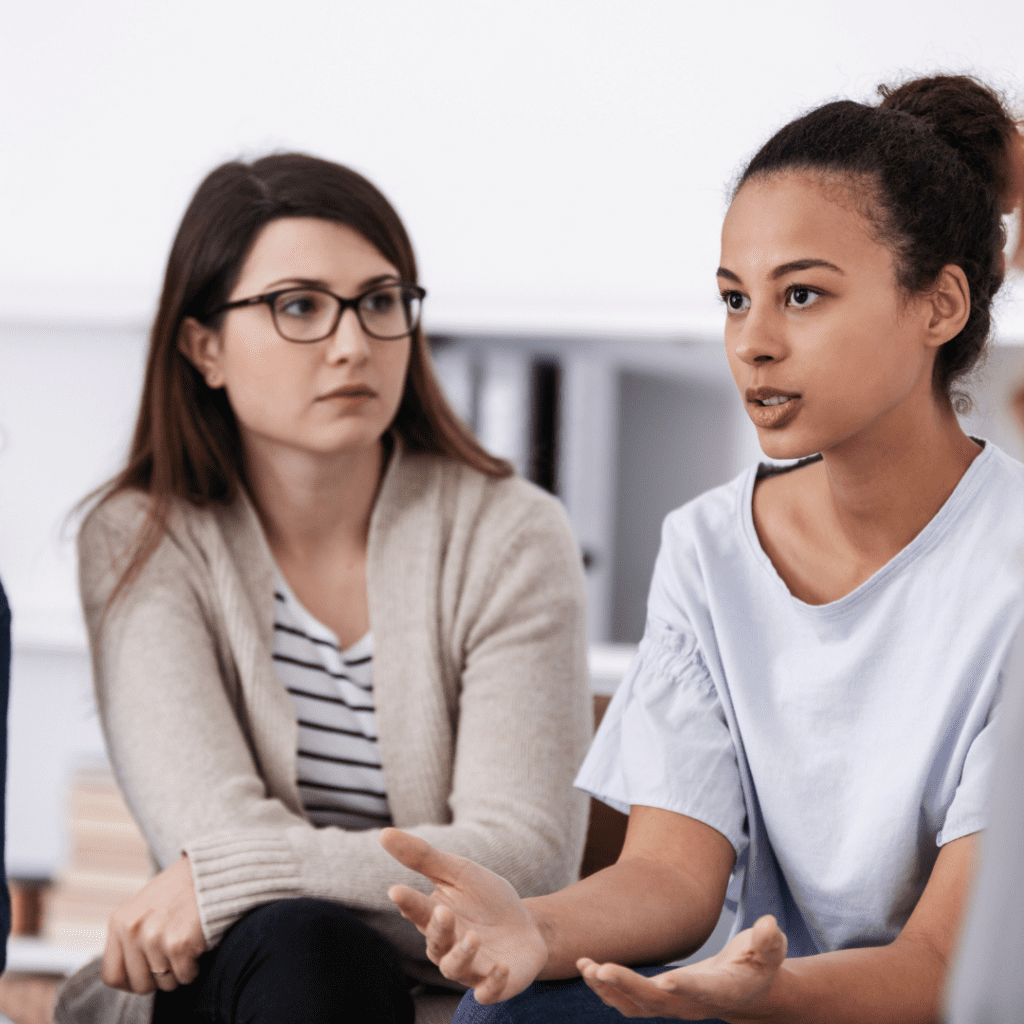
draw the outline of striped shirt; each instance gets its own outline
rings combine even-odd
[[[306,815],[316,827],[337,826],[354,831],[383,826],[391,822],[376,734],[372,685],[372,635],[368,633],[346,650],[342,650],[335,635],[299,603],[278,570],[275,582],[275,619],[273,657],[277,674],[291,697],[298,722],[298,786]]]

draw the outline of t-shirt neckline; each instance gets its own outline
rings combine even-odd
[[[292,615],[299,619],[301,627],[309,636],[331,644],[343,659],[365,656],[371,646],[372,629],[344,649],[334,631],[317,619],[296,597],[280,569],[274,562],[275,588],[283,595]]]
[[[820,456],[812,456],[787,467],[776,468],[762,462],[748,471],[741,493],[739,514],[742,522],[742,529],[754,557],[792,604],[806,613],[826,617],[842,614],[855,606],[875,589],[918,557],[954,522],[979,485],[983,471],[991,461],[994,445],[989,441],[971,436],[983,449],[972,462],[940,509],[919,533],[890,560],[856,588],[837,600],[818,605],[805,602],[792,594],[761,545],[753,522],[752,503],[754,485],[760,476],[787,472],[819,460]]]

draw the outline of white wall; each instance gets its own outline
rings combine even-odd
[[[1019,92],[1019,58],[1024,41],[1024,6],[1017,0],[827,3],[736,1],[727,5],[666,0],[294,0],[289,6],[260,0],[93,0],[5,5],[0,90],[4,145],[0,165],[0,294],[8,308],[46,317],[55,289],[66,306],[113,307],[147,317],[171,236],[188,196],[204,173],[224,158],[288,147],[310,150],[364,170],[390,194],[408,221],[431,293],[426,315],[437,325],[649,330],[673,332],[715,316],[713,270],[726,182],[769,131],[801,109],[836,95],[869,98],[877,82],[933,69],[975,70]]]
[[[112,327],[0,324],[0,571],[14,614],[13,630],[16,643],[45,641],[58,646],[74,646],[79,634],[73,544],[74,524],[67,519],[76,503],[118,468],[126,447],[141,385],[145,338],[141,330]]]
[[[451,0],[298,0],[287,7],[258,0],[182,0],[174,4],[120,0],[7,5],[0,75],[0,195],[0,526],[0,573],[8,584],[20,631],[75,616],[70,553],[56,542],[61,519],[75,500],[112,470],[127,439],[144,336],[175,222],[201,175],[224,158],[295,146],[354,164],[379,181],[405,215],[421,255],[429,327],[484,332],[716,339],[721,326],[712,279],[725,183],[760,140],[795,111],[836,94],[867,98],[877,81],[937,68],[976,71],[1024,99],[1015,60],[1024,42],[1024,5],[1017,0],[919,4],[866,0],[858,5],[736,2],[727,7],[662,0],[521,0],[483,3]],[[1024,303],[1015,284],[1000,312],[1003,333],[1024,340]]]
[[[740,2],[698,5],[677,0],[373,0],[295,0],[288,6],[257,0],[91,0],[5,5],[0,80],[0,570],[13,604],[16,642],[12,790],[41,806],[53,798],[31,787],[41,751],[36,708],[54,706],[51,725],[68,749],[89,753],[99,746],[81,650],[71,545],[60,537],[64,518],[76,500],[116,468],[127,440],[138,392],[145,333],[175,223],[201,176],[222,159],[286,148],[308,150],[361,168],[389,194],[406,219],[420,256],[428,327],[474,334],[538,332],[581,343],[565,385],[589,396],[614,394],[614,381],[586,349],[590,338],[715,340],[720,326],[713,279],[726,182],[769,131],[801,109],[838,94],[868,99],[876,82],[934,69],[973,70],[1018,94],[1024,6],[1017,0],[922,4],[867,0],[857,5]],[[596,544],[612,532],[610,510],[593,505],[615,482],[575,477],[567,495]],[[612,444],[618,407],[604,421],[594,408],[573,428],[578,449]],[[11,847],[27,872],[35,849],[55,850],[56,837],[14,830]],[[1000,313],[1003,334],[1024,340],[1024,305],[1017,285]],[[657,423],[662,446],[692,436],[689,414]],[[699,473],[663,480],[664,501],[684,499],[686,488],[710,481]],[[734,453],[716,452],[721,472],[750,450],[749,435],[737,432]],[[1015,355],[1003,351],[995,384],[1005,387]],[[650,524],[625,543],[650,548]],[[672,407],[672,385],[661,385],[662,406]]]

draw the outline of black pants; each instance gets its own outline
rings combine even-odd
[[[220,944],[199,959],[200,975],[189,985],[156,994],[153,1024],[196,1024],[213,1021],[219,1024],[370,1022],[413,1023],[415,1007],[395,949],[385,939],[338,903],[302,897],[274,902],[251,911],[228,930]]]

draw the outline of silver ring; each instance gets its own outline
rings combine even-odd
[[[165,970],[159,971],[153,971],[149,972],[155,977],[158,977],[173,973],[171,968]]]

